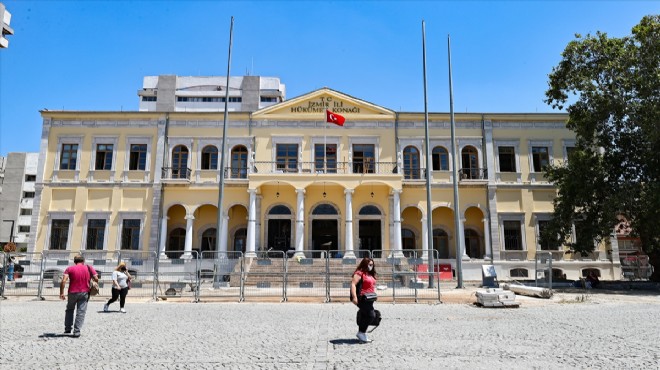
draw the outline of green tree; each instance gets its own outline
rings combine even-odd
[[[565,47],[560,64],[552,69],[545,101],[554,108],[566,109],[568,116],[567,127],[576,133],[576,146],[566,163],[555,164],[546,168],[547,177],[558,187],[558,195],[554,202],[554,216],[541,238],[555,244],[569,244],[576,252],[588,252],[594,249],[594,241],[599,242],[610,236],[618,222],[617,215],[624,215],[630,222],[634,235],[640,237],[644,249],[652,254],[660,251],[660,15],[645,16],[632,30],[632,34],[622,38],[611,38],[601,32],[583,37],[579,35]],[[578,242],[567,243],[574,224]]]

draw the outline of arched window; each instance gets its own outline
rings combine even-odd
[[[212,145],[208,145],[202,149],[201,168],[203,170],[218,170],[218,148]]]
[[[479,168],[478,153],[477,149],[472,146],[465,146],[462,151],[462,159],[461,163],[462,165],[460,177],[466,179],[479,179],[480,177]]]
[[[438,251],[438,258],[442,258],[445,259],[449,258],[448,236],[446,232],[442,229],[433,229],[433,245],[434,249]]]
[[[269,211],[270,216],[271,215],[291,215],[291,210],[286,206],[282,205],[278,205],[274,207]]]
[[[434,171],[449,171],[448,153],[447,149],[441,146],[433,147],[432,156],[432,167]]]
[[[241,252],[245,253],[246,249],[247,228],[240,228],[234,233],[234,237],[233,250],[236,252]]]
[[[240,145],[233,148],[231,154],[231,178],[247,178],[248,159],[248,152],[245,146]]]
[[[331,205],[327,204],[321,204],[314,208],[313,212],[312,210],[312,215],[336,215],[338,214],[336,209]]]
[[[413,250],[416,248],[415,235],[413,231],[409,229],[402,229],[401,231],[402,243],[402,248],[405,250]]]
[[[371,205],[367,205],[367,206],[362,207],[359,212],[359,215],[381,215],[381,213],[379,209],[375,206]]]
[[[185,179],[189,178],[188,169],[188,154],[189,152],[187,147],[183,145],[177,145],[172,151],[172,178],[179,179]]]
[[[186,233],[185,229],[181,228],[176,228],[170,232],[167,249],[166,255],[170,258],[178,259],[182,256],[185,245],[185,239]]]
[[[216,251],[217,249],[216,243],[217,237],[217,228],[208,228],[202,235],[202,241],[200,249],[200,252],[211,251]],[[201,256],[204,258],[210,258],[210,256]]]
[[[510,270],[510,274],[509,274],[511,278],[528,278],[528,270],[524,268],[515,268]]]
[[[407,146],[403,152],[403,159],[404,179],[419,179],[420,175],[419,152],[417,148],[413,146]]]

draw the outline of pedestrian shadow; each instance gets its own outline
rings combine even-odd
[[[334,345],[348,345],[361,344],[361,342],[357,339],[333,339],[333,340],[328,341]]]
[[[112,313],[116,314],[121,313],[121,312],[117,310],[118,311],[107,311],[99,310],[101,311],[97,311],[97,313],[104,314],[114,314]]]
[[[72,334],[54,333],[44,333],[41,335],[39,335],[39,338],[55,338],[68,337],[72,337]]]

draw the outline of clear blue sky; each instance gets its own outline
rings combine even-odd
[[[15,35],[9,37],[9,48],[0,50],[0,156],[9,152],[38,151],[41,133],[40,109],[63,110],[137,111],[138,105],[137,92],[145,75],[226,75],[230,16],[235,17],[231,75],[278,76],[287,87],[287,97],[292,98],[325,86],[397,111],[423,111],[421,21],[426,20],[428,106],[430,112],[448,112],[447,34],[451,34],[455,112],[550,112],[551,108],[543,102],[548,74],[560,59],[561,52],[574,35],[602,31],[613,37],[627,36],[644,15],[660,13],[660,1],[519,2],[473,1],[304,2],[284,1],[258,2],[168,1],[6,1]]]

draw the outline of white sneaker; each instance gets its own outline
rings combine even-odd
[[[122,313],[126,313],[126,310],[124,308],[120,308],[120,312]]]
[[[108,312],[109,310],[109,306],[108,304],[104,304],[103,309],[104,312]]]
[[[356,335],[360,342],[364,343],[368,343],[373,341],[369,339],[368,338],[366,334],[367,333],[358,332],[357,335]]]

